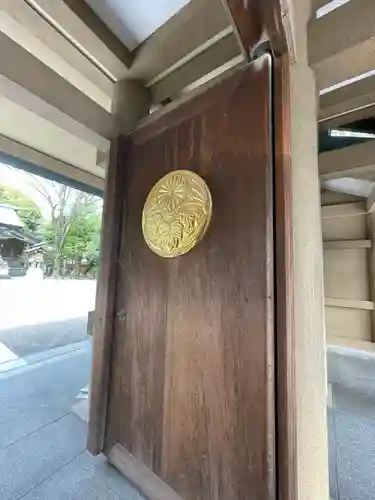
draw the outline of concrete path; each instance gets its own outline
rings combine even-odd
[[[81,388],[87,384],[90,375],[91,342],[87,341],[80,344],[78,349],[72,350],[67,348],[65,353],[59,354],[55,350],[50,358],[47,353],[39,354],[40,359],[26,357],[27,365],[0,373],[0,500],[138,500],[142,498],[124,478],[102,458],[94,458],[85,451],[86,425],[71,412],[71,408]]]
[[[330,383],[331,392],[328,411],[329,435],[330,480],[331,499],[336,500],[375,500],[375,355],[341,348],[329,349],[327,360],[328,364],[328,379]]]
[[[0,280],[0,363],[63,346],[82,341],[87,339],[86,327],[88,311],[94,310],[96,282],[92,280],[43,280],[39,282],[29,281],[26,277],[8,280]]]

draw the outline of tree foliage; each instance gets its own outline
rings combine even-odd
[[[75,263],[77,274],[79,274],[82,261],[86,258],[89,268],[94,267],[98,264],[101,220],[101,200],[94,196],[52,181],[37,178],[32,181],[35,188],[44,198],[50,209],[50,217],[42,226],[41,230],[44,238],[51,248],[54,276],[62,273],[62,264]]]
[[[25,225],[26,228],[33,232],[37,232],[41,223],[42,219],[41,211],[37,205],[32,199],[16,189],[0,183],[0,203],[8,204],[18,209],[17,212],[20,218]]]
[[[85,269],[97,268],[99,261],[99,255],[101,220],[101,209],[102,203],[100,198],[94,196],[50,180],[44,179],[33,174],[23,173],[27,177],[31,188],[35,190],[44,201],[43,205],[50,214],[44,221],[40,209],[33,200],[18,190],[0,183],[0,203],[8,204],[15,207],[26,228],[37,233],[44,242],[49,250],[47,259],[51,263],[52,271],[55,276],[60,275],[67,267],[67,263],[79,276],[81,263],[85,262]]]

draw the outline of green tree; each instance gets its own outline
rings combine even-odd
[[[25,225],[25,227],[34,233],[38,231],[42,220],[41,210],[33,200],[16,189],[0,183],[0,203],[7,204],[17,208],[17,212],[20,218]]]
[[[51,250],[51,256],[53,263],[53,275],[57,276],[61,274],[61,265],[68,259],[75,262],[78,270],[80,262],[84,258],[89,259],[91,264],[96,245],[92,242],[99,240],[101,212],[101,200],[94,196],[58,183],[30,175],[33,186],[45,200],[50,210],[50,217],[44,223],[41,228],[44,240],[48,243]]]
[[[101,211],[99,201],[92,196],[86,194],[79,198],[79,203],[76,207],[76,216],[72,221],[64,243],[62,252],[65,258],[75,263],[76,267],[76,274],[80,275],[80,266],[84,258],[86,260],[89,268],[96,268],[99,260],[100,233],[101,225]]]

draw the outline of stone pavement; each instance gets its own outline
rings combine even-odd
[[[38,362],[29,363],[18,368],[0,373],[0,500],[142,500],[140,494],[112,467],[102,458],[94,458],[85,451],[86,425],[71,412],[71,408],[80,389],[87,384],[90,374],[90,361],[91,351],[90,340],[80,344],[80,348],[50,358],[46,356]]]
[[[341,348],[330,348],[327,355],[328,379],[331,387],[328,412],[329,436],[330,480],[331,500],[375,500],[375,357],[373,353],[368,353]]]
[[[91,346],[86,333],[87,310],[93,309],[96,282],[65,280],[46,280],[36,289],[20,279],[0,283],[0,383],[0,500],[103,500],[107,499],[140,500],[140,496],[120,474],[103,460],[92,457],[85,451],[86,425],[70,411],[77,401],[76,396],[89,382]],[[327,356],[329,381],[331,390],[328,412],[331,499],[336,500],[375,500],[375,355],[342,348],[329,348]]]
[[[92,280],[56,280],[48,279],[35,283],[25,278],[6,280],[0,280],[0,363],[12,359],[20,358],[59,347],[82,341],[87,339],[87,321],[88,311],[94,309],[96,282]]]
[[[37,324],[4,329],[0,329],[0,342],[13,352],[16,356],[22,358],[40,352],[48,351],[55,348],[86,340],[87,340],[87,316]]]

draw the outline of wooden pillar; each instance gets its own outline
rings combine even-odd
[[[295,361],[296,369],[297,454],[298,486],[298,500],[327,500],[329,496],[327,436],[327,393],[324,308],[322,243],[317,141],[317,102],[314,75],[308,65],[307,56],[307,22],[311,14],[310,0],[294,0],[294,9],[296,28],[296,60],[291,66],[291,119],[292,141],[292,196],[294,291]]]
[[[117,194],[123,188],[125,168],[119,159],[124,157],[124,141],[120,138],[134,129],[142,118],[148,115],[150,107],[150,95],[147,89],[135,82],[124,80],[116,84],[113,99],[112,113],[114,117],[114,137],[111,142],[109,163],[107,172],[103,211],[103,222],[101,234],[100,270],[97,285],[94,326],[93,331],[93,366],[95,370],[90,391],[90,401],[89,418],[90,422],[87,446],[90,452],[96,455],[102,453],[106,410],[107,412],[107,390],[112,350],[112,340],[114,305],[116,296],[116,291],[114,286],[117,269],[117,259],[113,257],[119,253],[119,238],[123,214],[123,207],[122,198]]]

